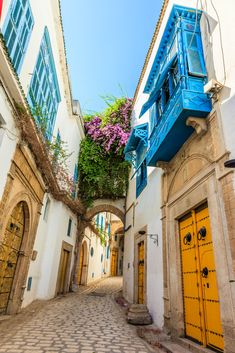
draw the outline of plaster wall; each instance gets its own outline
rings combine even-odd
[[[15,126],[14,117],[14,113],[12,109],[11,105],[8,99],[7,95],[2,86],[0,86],[0,159],[1,163],[0,172],[0,199],[2,197],[7,179],[7,174],[10,169],[12,159],[15,151],[16,145],[18,141],[18,132]],[[0,79],[1,81],[1,76]]]
[[[162,267],[161,214],[160,206],[161,198],[161,173],[160,169],[148,168],[148,183],[146,187],[142,192],[137,199],[135,198],[136,186],[136,180],[134,177],[130,182],[127,198],[127,205],[126,228],[131,227],[125,234],[124,241],[124,246],[125,250],[124,255],[124,294],[127,300],[133,302],[135,301],[134,285],[134,268],[135,260],[134,256],[135,242],[135,238],[139,231],[146,227],[146,234],[158,234],[158,246],[148,235],[146,241],[146,274],[145,278],[146,282],[146,290],[145,301],[153,318],[155,324],[162,328],[163,322],[163,276]]]
[[[44,198],[44,204],[38,228],[37,235],[34,246],[34,250],[38,252],[36,260],[31,262],[29,270],[28,277],[32,277],[32,287],[30,291],[25,291],[23,307],[27,305],[36,299],[50,299],[56,295],[56,285],[57,281],[62,242],[64,241],[74,247],[76,240],[77,221],[75,215],[70,211],[60,202],[54,201],[51,197],[51,201],[48,212],[48,218],[44,220],[43,215],[45,211],[45,205],[48,194]],[[71,234],[69,237],[67,234],[69,218],[71,218],[72,222]],[[72,253],[72,259],[70,269],[71,274],[74,257]]]

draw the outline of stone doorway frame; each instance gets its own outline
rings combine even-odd
[[[220,186],[218,182],[213,164],[209,164],[205,169],[201,171],[188,183],[178,192],[169,196],[167,204],[163,206],[163,233],[165,253],[163,253],[164,259],[164,315],[165,327],[171,331],[172,336],[176,338],[185,337],[184,320],[184,309],[183,305],[181,263],[179,228],[179,219],[191,210],[201,205],[202,203],[207,202],[208,206],[213,243],[218,290],[219,291],[221,319],[226,342],[226,330],[231,331],[231,323],[233,320],[231,311],[227,308],[232,307],[231,294],[228,284],[229,280],[228,264],[229,258],[226,243],[226,239],[223,218],[223,207],[221,203],[222,196],[220,192]]]
[[[148,305],[147,304],[147,234],[147,226],[146,226],[140,229],[135,235],[134,238],[134,292],[133,290],[134,296],[134,304],[138,304],[138,244],[143,241],[144,241],[144,291],[144,304]],[[144,234],[139,234],[139,231],[142,231],[146,233]]]
[[[31,250],[30,238],[31,229],[30,222],[31,224],[30,207],[30,201],[27,194],[20,194],[15,199],[11,201],[5,213],[4,221],[2,227],[4,230],[2,234],[4,235],[10,217],[16,206],[21,202],[23,202],[25,219],[24,232],[21,245],[20,250],[18,257],[11,290],[10,295],[7,306],[6,313],[9,314],[17,313],[20,309],[23,298],[23,294],[26,287],[26,281],[27,277],[30,258]]]

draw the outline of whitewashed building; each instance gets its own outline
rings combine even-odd
[[[125,151],[127,158],[133,162],[133,166],[126,206],[124,269],[124,296],[133,303],[146,303],[156,325],[165,330],[181,343],[193,346],[191,340],[199,344],[195,349],[201,345],[224,352],[235,352],[235,318],[234,314],[235,254],[234,232],[235,226],[235,181],[232,161],[235,157],[235,147],[234,136],[235,128],[234,109],[235,67],[235,40],[234,31],[235,3],[231,0],[225,3],[218,0],[209,1],[183,0],[164,0],[159,18],[135,94],[132,121],[133,130]]]
[[[43,125],[45,136],[49,141],[66,142],[67,164],[69,174],[76,185],[78,176],[77,166],[80,142],[84,135],[79,102],[73,101],[69,79],[59,1],[55,0],[46,1],[26,0],[5,0],[1,2],[2,10],[0,21],[1,36],[0,55],[0,79],[1,83],[0,106],[0,185],[1,217],[0,224],[2,231],[0,237],[2,252],[0,258],[6,271],[0,275],[0,312],[14,312],[38,298],[51,298],[58,294],[67,292],[69,288],[76,240],[77,222],[79,211],[79,204],[76,198],[77,191],[75,186],[71,199],[67,197],[63,191],[65,186],[53,176],[37,130],[37,125]],[[25,118],[29,106],[35,117],[36,123]],[[17,240],[17,244],[4,245],[10,234]],[[40,107],[40,114],[35,113]]]

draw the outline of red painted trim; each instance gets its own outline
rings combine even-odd
[[[0,0],[0,19],[1,17],[2,10],[3,4],[3,0]]]

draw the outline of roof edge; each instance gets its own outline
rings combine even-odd
[[[133,106],[136,102],[137,96],[139,92],[140,87],[143,80],[143,78],[147,69],[148,64],[153,51],[154,45],[156,41],[160,28],[161,25],[164,17],[169,0],[163,0],[163,2],[159,17],[157,22],[153,36],[145,59],[144,65],[142,69],[141,73],[135,92],[133,100]]]

